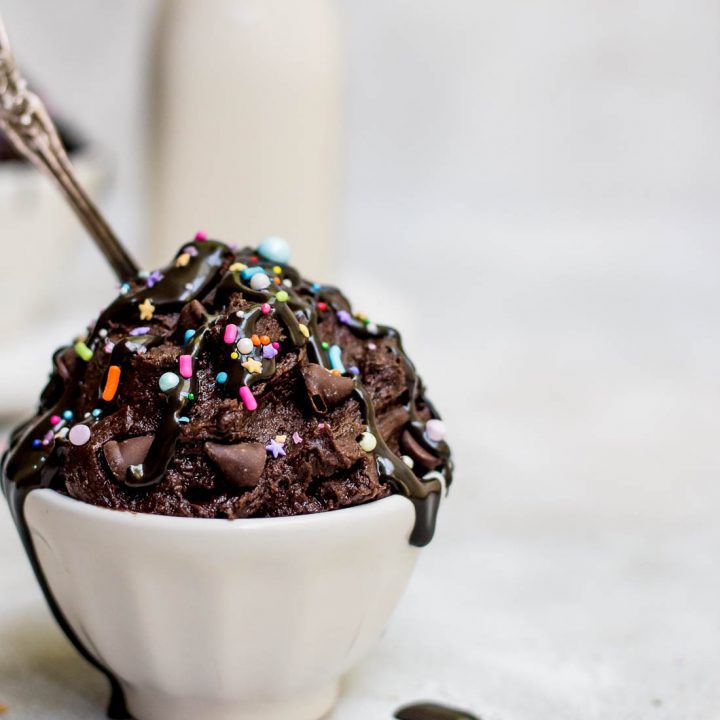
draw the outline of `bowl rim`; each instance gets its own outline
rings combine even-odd
[[[60,511],[64,514],[74,516],[79,520],[84,520],[137,527],[166,528],[170,530],[205,532],[230,531],[258,532],[274,530],[293,530],[310,525],[317,528],[322,525],[328,528],[350,522],[379,520],[383,518],[410,512],[414,515],[414,508],[410,499],[400,494],[394,494],[359,505],[314,513],[299,515],[264,518],[238,518],[234,519],[186,517],[146,513],[98,506],[87,503],[49,488],[37,488],[29,492],[24,505],[24,513],[29,526],[34,526],[27,518],[28,507],[32,508],[32,512],[47,513]]]

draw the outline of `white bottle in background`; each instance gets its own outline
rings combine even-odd
[[[166,0],[160,15],[156,40],[157,62],[152,90],[152,132],[148,149],[152,182],[150,204],[153,261],[161,263],[198,229],[227,242],[254,245],[267,235],[285,236],[293,249],[293,261],[309,276],[326,281],[331,275],[336,235],[341,134],[343,125],[344,65],[339,14],[334,0]]]

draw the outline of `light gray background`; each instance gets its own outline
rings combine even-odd
[[[382,645],[350,678],[337,720],[386,719],[396,705],[422,695],[472,707],[487,720],[668,719],[711,720],[720,716],[718,632],[720,628],[718,405],[720,398],[719,282],[720,6],[707,0],[487,2],[475,0],[342,0],[351,65],[342,275],[353,296],[374,317],[403,326],[409,347],[447,419],[459,469],[438,533]],[[1,8],[26,67],[99,140],[116,149],[117,182],[106,208],[121,233],[139,244],[143,233],[141,158],[144,121],[142,99],[153,1],[3,0]],[[4,513],[1,517],[0,698],[18,719],[97,717],[101,686],[53,631]]]

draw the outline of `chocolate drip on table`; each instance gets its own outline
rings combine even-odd
[[[404,367],[408,384],[406,410],[410,418],[407,429],[420,452],[430,455],[437,467],[419,476],[387,446],[377,426],[373,402],[360,377],[344,370],[339,349],[326,348],[319,340],[317,304],[335,289],[305,283],[294,269],[284,265],[281,272],[288,283],[261,288],[251,288],[251,273],[261,271],[273,278],[273,262],[265,260],[249,249],[236,252],[216,241],[195,241],[184,247],[170,267],[121,285],[121,294],[100,316],[82,349],[89,357],[105,345],[108,326],[134,321],[144,311],[149,324],[142,334],[132,335],[114,343],[109,364],[121,368],[127,352],[144,352],[163,341],[164,335],[152,333],[152,316],[178,312],[197,300],[217,309],[213,314],[198,303],[199,312],[205,312],[196,331],[182,348],[191,365],[202,356],[216,324],[236,323],[239,337],[253,337],[258,321],[270,308],[286,330],[290,345],[298,352],[305,350],[309,361],[352,380],[352,391],[360,405],[366,427],[378,442],[372,451],[379,477],[395,492],[407,496],[415,507],[416,521],[410,537],[411,544],[422,547],[432,539],[441,493],[451,482],[452,464],[446,443],[430,439],[415,403],[419,396],[433,419],[437,413],[423,396],[423,387],[394,329],[367,324],[347,314],[344,324],[359,338],[393,339],[393,350]],[[55,353],[51,378],[41,398],[40,414],[14,432],[2,464],[2,485],[25,548],[52,611],[64,632],[82,655],[109,678],[114,694],[108,714],[113,718],[129,718],[118,681],[85,648],[62,615],[43,577],[23,514],[24,500],[33,489],[56,487],[67,446],[66,439],[70,423],[78,421],[68,409],[74,406],[86,363],[69,347]],[[155,436],[143,462],[129,467],[123,483],[139,492],[160,482],[174,456],[182,422],[187,422],[186,409],[198,387],[197,374],[192,372],[186,378],[182,373],[176,386],[165,393],[167,399]],[[262,370],[254,373],[240,363],[232,364],[225,387],[228,397],[242,397],[248,411],[254,410],[247,402],[254,399],[251,388],[276,374],[276,360],[259,354]],[[118,404],[114,398],[105,399],[101,388],[97,409],[80,420],[90,427]],[[233,293],[241,293],[251,307],[230,317],[223,302]],[[263,350],[257,346],[252,358]]]

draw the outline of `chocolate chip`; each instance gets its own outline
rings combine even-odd
[[[119,482],[124,482],[128,468],[132,465],[139,465],[143,463],[155,436],[141,436],[118,442],[114,440],[108,441],[103,447],[103,453],[110,470]]]
[[[241,443],[229,445],[224,445],[211,442],[206,442],[205,451],[208,456],[219,468],[229,483],[238,488],[251,488],[257,485],[264,468],[267,455],[265,447],[259,443]]]
[[[206,321],[207,314],[203,305],[195,299],[183,306],[180,312],[179,321],[180,330],[195,329]]]
[[[432,453],[423,447],[412,435],[410,430],[406,429],[402,434],[400,440],[400,445],[403,451],[408,455],[420,466],[427,469],[432,469],[436,467],[440,464],[441,460]]]
[[[311,404],[317,413],[322,414],[326,413],[329,408],[340,403],[350,395],[353,389],[353,382],[352,378],[335,375],[331,373],[317,364],[311,363],[302,368],[302,373]]]

